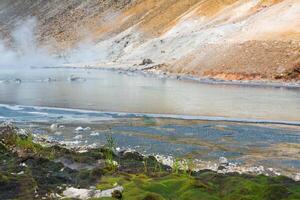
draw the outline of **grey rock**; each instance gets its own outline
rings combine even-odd
[[[75,75],[71,75],[68,80],[71,82],[83,82],[87,80],[85,78],[77,77],[73,76]]]
[[[150,59],[144,59],[140,65],[148,65],[153,63],[154,62]]]
[[[219,165],[223,166],[227,166],[229,163],[227,159],[228,158],[222,157],[220,157],[219,160]]]
[[[22,80],[20,79],[15,79],[14,82],[18,84],[21,84],[22,82]]]

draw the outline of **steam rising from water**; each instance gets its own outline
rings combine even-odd
[[[93,61],[101,58],[103,51],[97,49],[95,44],[88,38],[90,38],[88,34],[85,34],[85,39],[77,44],[73,49],[68,52],[64,52],[64,59],[60,58],[56,55],[50,53],[48,49],[51,49],[51,46],[43,46],[39,45],[36,34],[37,26],[37,18],[29,18],[18,22],[15,26],[16,28],[12,30],[11,34],[12,40],[12,44],[8,47],[3,40],[0,39],[0,67],[26,67],[39,66],[37,67],[56,66],[68,62],[68,63]]]
[[[34,18],[29,18],[16,24],[16,28],[11,33],[13,43],[11,47],[6,46],[4,42],[0,40],[0,67],[20,67],[39,66],[43,66],[56,65],[62,62],[58,59],[54,58],[48,51],[45,47],[39,47],[35,33],[37,25],[37,20]]]
[[[81,62],[86,62],[98,60],[102,58],[104,53],[90,40],[88,34],[85,37],[86,39],[80,42],[71,50],[66,54],[66,58],[68,62],[72,63]]]

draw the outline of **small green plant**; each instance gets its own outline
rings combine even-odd
[[[154,167],[154,171],[152,172],[156,173],[157,172],[160,176],[163,172],[162,164],[156,159],[156,161]]]
[[[195,169],[195,164],[193,159],[192,158],[189,158],[185,159],[180,162],[180,166],[183,172],[183,174],[189,177],[193,176],[192,175],[192,173]]]
[[[16,136],[15,141],[15,145],[22,148],[27,150],[28,151],[33,151],[31,152],[39,154],[43,153],[42,148],[43,150],[42,146],[33,142],[33,137],[34,136],[30,135],[29,136],[25,138],[21,138],[20,136]]]
[[[161,164],[157,165],[159,166],[159,173],[162,174],[163,172],[162,165]]]
[[[194,171],[196,167],[193,159],[191,158],[190,158],[186,160],[187,168],[187,173],[191,178],[193,171]]]
[[[148,172],[148,161],[146,157],[145,157],[143,161],[144,167],[144,173],[147,174]]]
[[[180,159],[176,158],[173,163],[172,170],[173,173],[178,174],[179,174],[180,166]]]
[[[160,163],[156,162],[155,161],[154,172],[158,172],[157,171],[159,168],[159,164]]]
[[[180,167],[182,171],[183,174],[187,176],[189,175],[189,169],[188,160],[184,159],[180,162]]]
[[[116,147],[115,139],[113,138],[113,134],[110,128],[109,131],[105,134],[106,142],[106,146],[105,144],[106,149],[105,152],[106,164],[108,168],[112,171],[115,171],[117,167],[117,162],[113,160],[114,156],[114,154]]]

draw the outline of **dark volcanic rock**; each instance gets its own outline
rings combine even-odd
[[[119,190],[115,190],[112,194],[112,197],[116,199],[122,199],[122,194]]]
[[[43,147],[37,144],[34,144],[29,138],[20,137],[18,134],[18,129],[14,128],[11,124],[1,126],[0,131],[0,199],[31,199],[45,197],[45,195],[53,193],[60,193],[67,184],[76,187],[88,187],[96,184],[103,173],[101,169],[97,168],[90,170],[74,170],[67,167],[60,162],[55,162],[54,157],[64,155],[70,157],[70,159],[83,162],[95,162],[96,159],[104,156],[99,152],[98,156],[96,150],[90,152],[90,153],[81,154],[58,146],[48,147]]]
[[[130,160],[130,159],[138,161],[143,161],[144,157],[140,154],[138,152],[132,151],[123,151],[119,153],[119,156],[123,158],[124,159]]]
[[[140,65],[148,65],[153,63],[154,62],[150,59],[144,59]]]

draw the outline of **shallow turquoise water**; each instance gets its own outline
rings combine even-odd
[[[75,147],[82,146],[90,146],[94,147],[106,144],[106,133],[112,133],[118,147],[122,149],[133,149],[145,154],[156,154],[169,155],[178,157],[183,156],[190,155],[194,158],[209,161],[216,161],[219,157],[224,156],[228,158],[231,162],[254,165],[261,165],[296,172],[300,170],[299,155],[287,152],[294,151],[300,143],[300,126],[282,125],[258,123],[194,120],[188,120],[177,118],[168,118],[167,116],[155,117],[153,118],[146,115],[137,114],[115,113],[81,110],[52,108],[46,107],[17,106],[1,105],[0,106],[0,121],[10,120],[15,122],[17,126],[25,128],[33,132],[34,134],[41,135],[51,140],[62,141],[68,145]],[[55,123],[65,126],[63,128],[51,131],[50,126]],[[75,131],[78,126],[84,127],[90,127],[90,130],[84,131]]]

